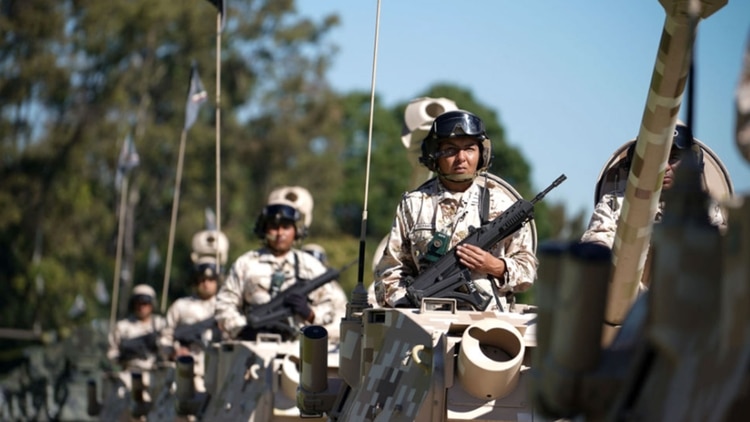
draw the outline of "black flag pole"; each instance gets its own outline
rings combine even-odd
[[[216,169],[216,231],[221,232],[221,43],[222,33],[225,25],[226,9],[225,0],[208,0],[217,7],[216,54],[216,99],[215,106],[216,120],[215,127],[216,139],[215,143]],[[221,273],[221,262],[218,249],[217,248],[216,264],[217,268],[217,272]]]

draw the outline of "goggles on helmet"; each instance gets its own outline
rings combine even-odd
[[[267,206],[264,212],[267,221],[272,220],[279,221],[286,220],[290,221],[295,222],[299,219],[300,215],[296,209],[288,205],[280,204],[275,204]]]
[[[196,266],[196,273],[200,276],[208,277],[209,278],[213,278],[218,275],[218,271],[217,266],[213,263],[201,263]]]
[[[693,137],[690,129],[686,126],[678,124],[675,128],[673,137],[672,148],[676,148],[682,150],[691,148],[693,144]]]
[[[432,126],[431,133],[434,137],[439,139],[462,135],[486,138],[485,126],[480,118],[470,113],[458,113],[450,112],[449,116],[445,114],[435,119]]]

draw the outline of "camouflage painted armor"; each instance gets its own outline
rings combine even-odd
[[[581,241],[598,243],[612,248],[614,243],[618,220],[622,211],[624,196],[624,192],[618,191],[603,195],[596,207],[592,215],[587,229],[582,236]],[[709,221],[715,226],[722,228],[726,227],[726,221],[720,208],[717,202],[711,199],[709,210]],[[664,211],[664,201],[659,203],[655,217],[655,221],[659,222]]]
[[[479,183],[481,176],[464,192],[450,192],[435,178],[425,183],[419,188],[404,195],[397,208],[396,215],[385,251],[375,270],[375,290],[378,303],[382,306],[391,306],[405,295],[404,277],[416,275],[429,264],[424,258],[436,233],[443,233],[451,239],[448,248],[452,248],[469,234],[471,229],[480,227],[480,193],[482,189]],[[530,287],[536,277],[537,262],[534,251],[532,233],[528,225],[524,225],[520,230],[492,247],[489,252],[505,261],[507,271],[502,280],[496,280],[495,287],[498,292],[523,291]],[[490,191],[489,220],[493,219],[514,203],[515,199],[508,195],[490,178],[487,182]],[[478,287],[489,293],[492,285],[486,274],[473,273],[472,277]]]
[[[252,306],[269,302],[272,294],[272,280],[274,273],[283,273],[283,280],[278,291],[282,291],[295,283],[313,279],[326,271],[326,267],[317,259],[308,253],[293,249],[281,258],[276,258],[267,247],[261,249],[248,252],[238,258],[231,268],[228,276],[217,294],[216,318],[222,328],[233,338],[246,326],[247,322],[244,312],[252,310]],[[337,330],[341,313],[345,311],[345,302],[342,304],[332,298],[341,296],[334,293],[333,283],[328,283],[307,296],[312,300],[311,307],[315,314],[314,324]],[[294,318],[300,327],[306,323],[298,316]]]

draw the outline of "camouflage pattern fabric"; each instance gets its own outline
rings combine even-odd
[[[404,195],[398,206],[389,239],[383,255],[375,269],[375,294],[380,306],[391,306],[406,294],[404,277],[418,275],[420,268],[426,268],[425,257],[435,234],[440,232],[450,236],[449,248],[452,248],[468,235],[472,229],[480,226],[480,184],[476,181],[464,192],[451,193],[435,177],[419,188]],[[523,291],[529,288],[536,278],[537,261],[533,250],[533,236],[528,224],[523,226],[520,230],[492,247],[489,252],[505,261],[507,270],[503,279],[493,286],[498,292]],[[487,181],[490,192],[489,220],[493,219],[517,201],[505,193],[496,182],[490,179]],[[473,273],[472,278],[478,287],[489,293],[493,287],[486,274]]]
[[[217,294],[216,317],[221,327],[233,338],[248,324],[243,311],[249,311],[253,306],[269,302],[271,298],[271,285],[272,275],[277,271],[283,273],[284,279],[280,287],[281,292],[299,281],[295,278],[295,267],[299,267],[297,276],[301,282],[313,279],[326,271],[326,267],[317,259],[308,253],[293,249],[282,257],[276,258],[267,247],[248,252],[238,258],[232,266],[228,276]],[[345,310],[346,297],[336,290],[332,282],[324,285],[307,296],[312,302],[311,307],[315,314],[314,324],[323,326],[331,331],[336,329]],[[298,316],[294,316],[297,326],[302,327],[306,323]]]
[[[166,322],[165,318],[159,315],[151,315],[150,319],[146,321],[139,320],[133,316],[130,316],[117,322],[113,331],[109,337],[109,348],[107,352],[107,356],[114,364],[119,365],[125,370],[134,371],[147,371],[153,369],[157,358],[157,351],[151,351],[143,358],[123,359],[120,355],[120,346],[123,341],[151,334],[157,334],[166,326]]]
[[[619,191],[609,193],[604,195],[596,206],[591,218],[587,229],[580,240],[583,242],[589,242],[598,243],[612,248],[614,245],[618,220],[622,211],[624,199],[624,192]],[[726,228],[726,222],[723,214],[717,202],[711,199],[708,212],[709,219],[712,225],[722,228]],[[663,201],[658,204],[658,206],[654,221],[659,222],[664,211],[664,203]]]
[[[190,296],[178,299],[167,309],[166,320],[166,325],[162,331],[158,341],[160,352],[167,358],[172,358],[181,345],[174,335],[175,329],[179,327],[185,328],[213,320],[216,306],[216,296],[205,300],[195,296]],[[218,342],[222,338],[213,338],[213,331],[207,327],[197,332],[194,341],[181,346],[188,348],[195,362],[194,371],[197,380],[202,380],[205,370],[205,357],[204,348],[212,342]],[[201,386],[203,382],[199,381],[197,385]]]

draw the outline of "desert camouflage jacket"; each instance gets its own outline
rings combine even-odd
[[[621,214],[624,198],[624,192],[618,191],[604,194],[596,206],[592,215],[587,229],[582,236],[581,241],[598,243],[612,248],[617,228],[617,222]],[[726,222],[722,212],[718,204],[712,200],[709,205],[709,221],[714,225],[721,228],[726,227]],[[660,202],[655,215],[655,221],[659,223],[664,212],[664,202]]]
[[[465,192],[450,192],[435,178],[403,196],[398,206],[386,248],[375,269],[375,290],[378,303],[382,306],[393,306],[396,301],[405,296],[405,277],[418,275],[428,264],[423,257],[427,254],[429,246],[438,231],[450,237],[449,248],[452,248],[467,236],[471,229],[481,226],[480,209],[480,193],[482,188],[476,180]],[[491,283],[486,274],[473,273],[472,278],[477,286],[489,294],[493,286],[499,292],[526,290],[535,281],[537,262],[533,248],[534,241],[532,232],[528,224],[489,249],[491,254],[505,261],[507,270],[503,279]],[[490,193],[489,220],[493,219],[516,202],[491,179],[488,183]]]
[[[252,306],[267,303],[271,300],[272,278],[275,272],[283,272],[284,278],[279,291],[284,290],[300,280],[311,280],[325,272],[326,268],[320,261],[308,253],[293,249],[281,258],[276,258],[266,247],[248,252],[238,258],[232,266],[228,276],[217,294],[216,317],[222,327],[232,337],[236,337],[248,322],[243,311],[251,310]],[[307,295],[312,302],[311,307],[315,314],[314,324],[321,325],[327,328],[334,324],[338,325],[345,309],[345,296],[336,291],[332,281]],[[303,326],[304,322],[296,316],[298,326]],[[342,296],[344,301],[340,303]]]

